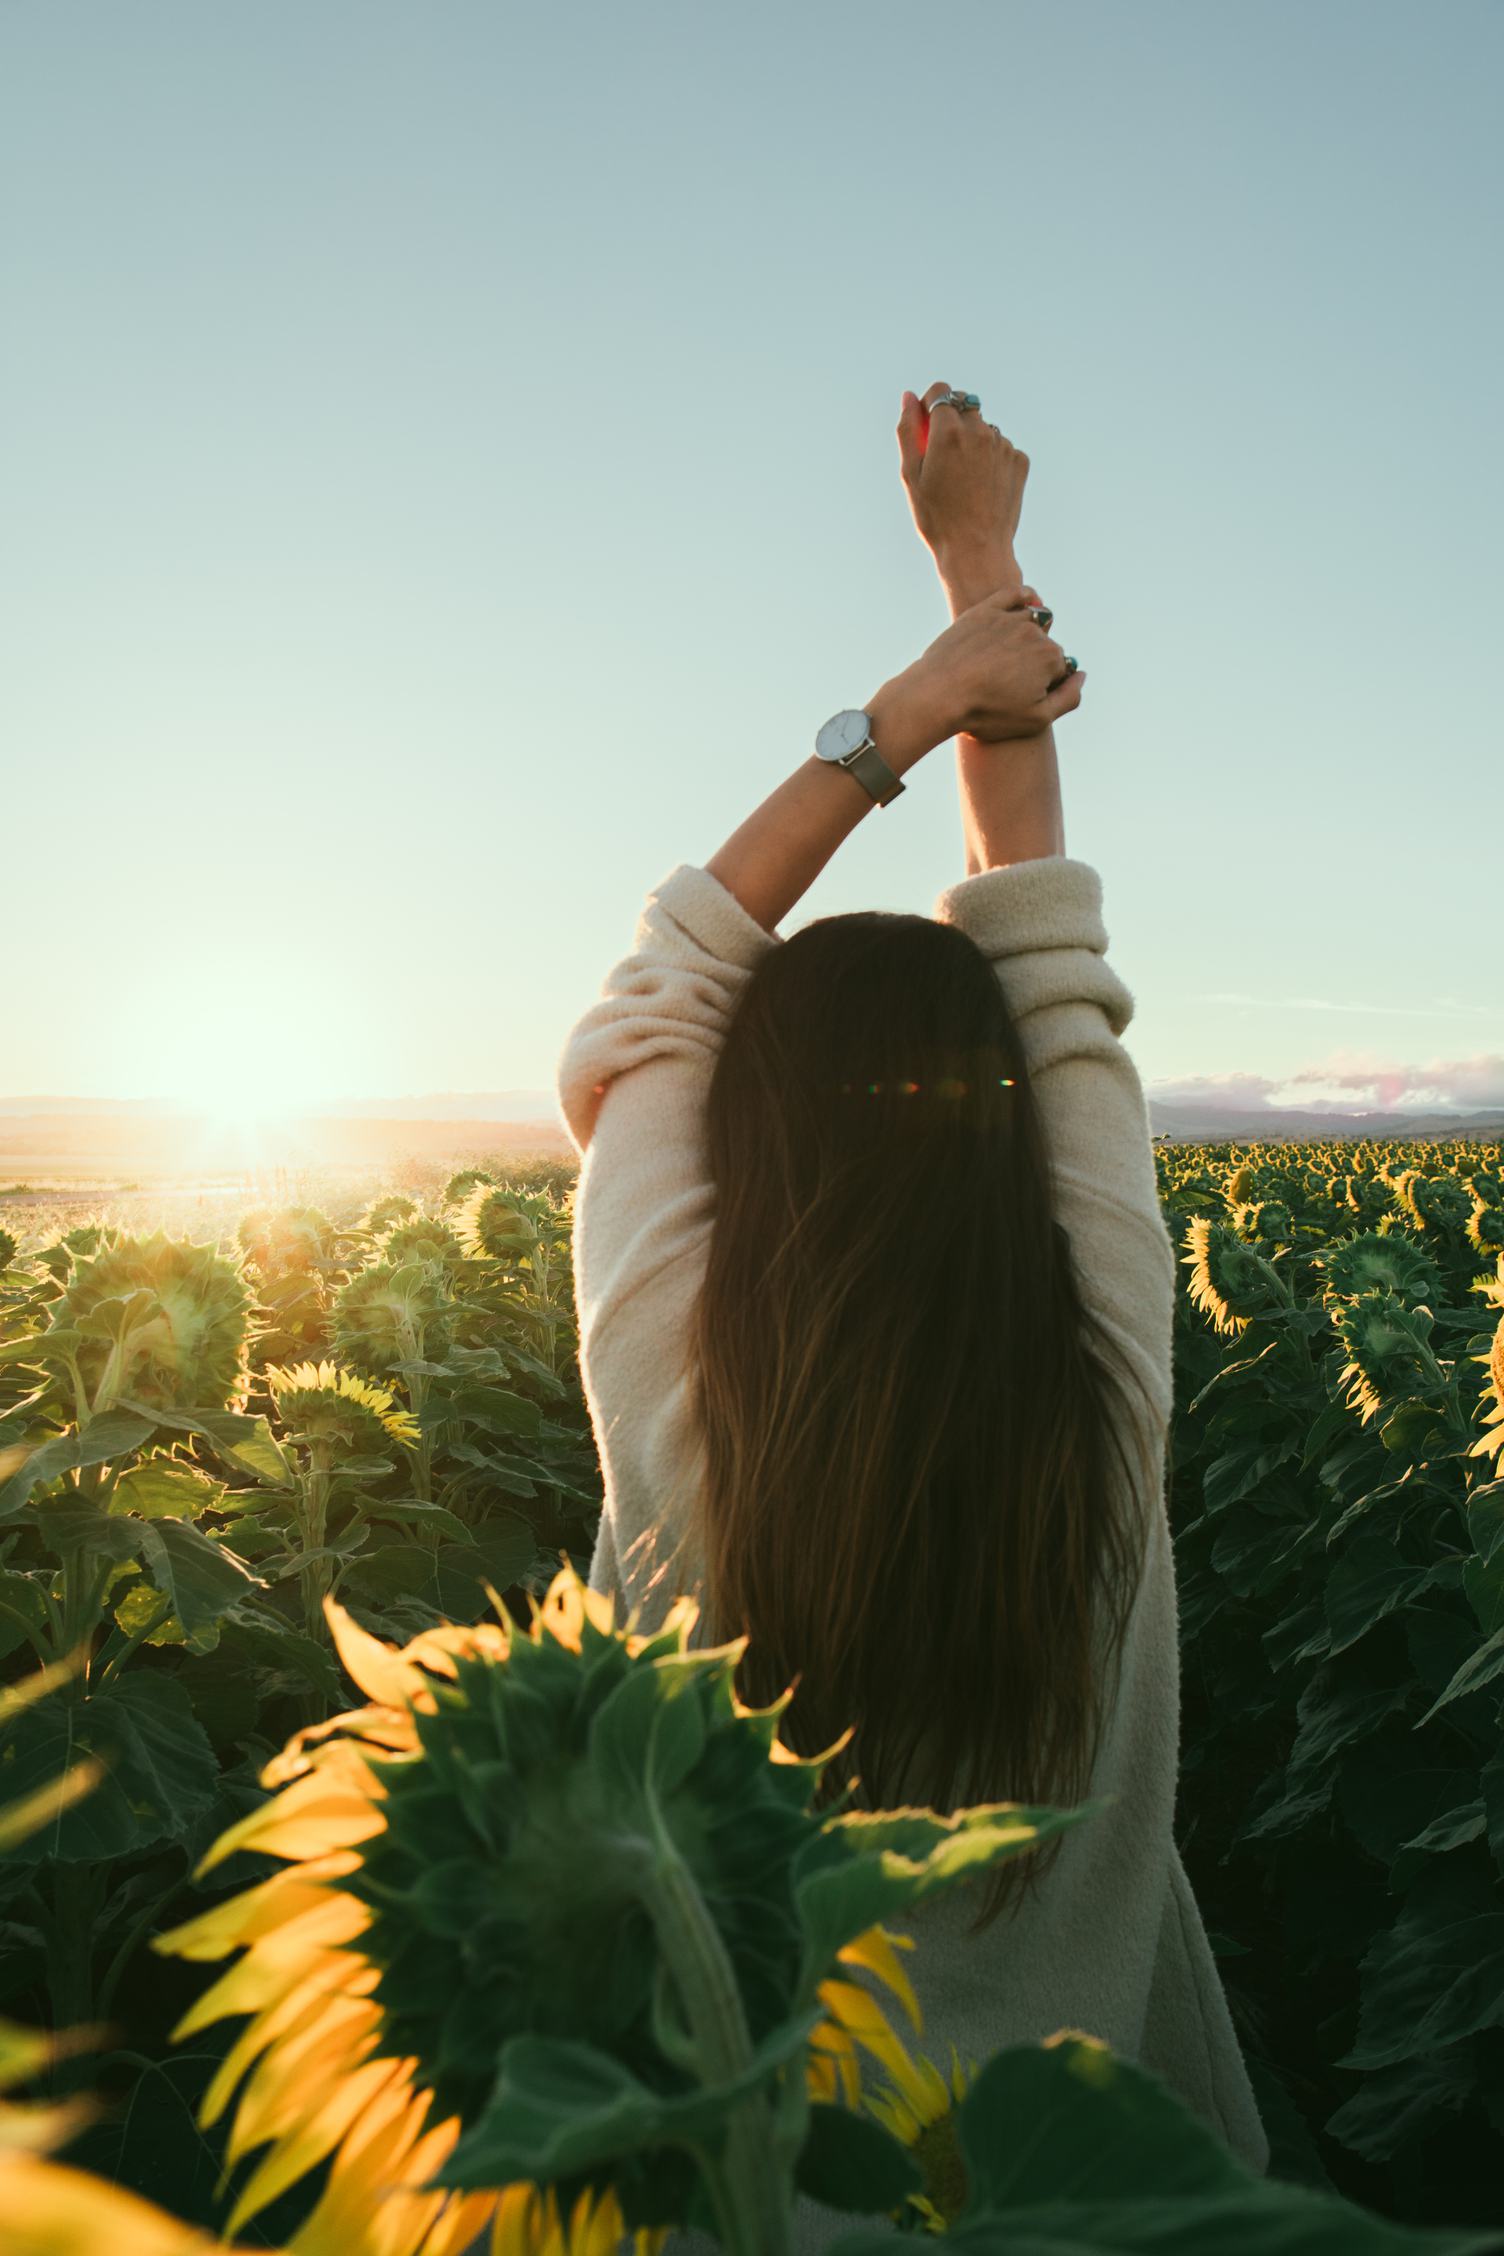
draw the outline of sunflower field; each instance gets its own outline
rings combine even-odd
[[[230,2243],[321,2256],[673,2250],[681,2224],[748,2256],[781,2256],[796,2192],[853,2214],[840,2256],[879,2256],[894,2228],[979,2249],[1504,2250],[1504,1151],[1433,1143],[1161,1146],[1161,1199],[1180,1258],[1169,1489],[1180,1593],[1183,1725],[1177,1834],[1219,1961],[1274,2150],[1269,2178],[1254,2178],[1159,2084],[1079,2030],[978,2063],[929,2060],[904,1958],[903,1907],[1092,1814],[996,1804],[950,1816],[811,1811],[821,1762],[798,1762],[730,1684],[738,1647],[692,1651],[688,1600],[655,1637],[637,1636],[584,1588],[601,1484],[576,1358],[569,1166],[466,1170],[424,1198],[394,1191],[345,1216],[305,1205],[250,1209],[218,1244],[90,1221],[48,1241],[0,1230],[0,2091],[0,2248],[22,2256],[180,2256]]]

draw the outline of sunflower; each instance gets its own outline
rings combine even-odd
[[[194,1245],[156,1233],[149,1237],[116,1236],[78,1264],[51,1312],[51,1324],[70,1346],[92,1413],[99,1414],[125,1395],[164,1408],[220,1408],[243,1401],[248,1380],[245,1365],[251,1300],[239,1268],[209,1245]],[[47,1347],[45,1333],[38,1340],[39,1355]]]
[[[949,2079],[924,2054],[907,2061],[892,2086],[863,2095],[863,2106],[913,2152],[925,2174],[925,2192],[908,2196],[908,2205],[929,2233],[945,2232],[960,2215],[967,2196],[966,2172],[955,2128],[955,2111],[978,2072],[974,2061],[963,2066],[953,2044]]]
[[[268,1367],[264,1377],[286,1430],[298,1440],[327,1444],[332,1453],[368,1458],[380,1456],[386,1443],[394,1440],[405,1447],[416,1447],[420,1436],[417,1422],[388,1389],[359,1377],[328,1361],[317,1364],[307,1362],[290,1368]]]
[[[1269,1314],[1288,1301],[1288,1293],[1268,1261],[1237,1235],[1228,1224],[1202,1216],[1193,1218],[1185,1231],[1183,1264],[1191,1269],[1190,1296],[1192,1303],[1209,1315],[1217,1331],[1227,1334],[1241,1334],[1253,1318]]]
[[[384,1263],[396,1265],[415,1260],[433,1261],[452,1266],[464,1262],[465,1249],[453,1230],[443,1220],[419,1216],[393,1225],[381,1238],[380,1257]]]
[[[1314,1257],[1316,1266],[1324,1272],[1324,1296],[1329,1304],[1376,1289],[1389,1291],[1411,1306],[1436,1305],[1435,1297],[1440,1289],[1440,1277],[1431,1258],[1403,1234],[1368,1232],[1333,1241]]]
[[[379,1236],[398,1222],[412,1219],[418,1216],[420,1211],[417,1201],[405,1194],[391,1193],[380,1197],[373,1201],[361,1217],[357,1227],[363,1232]]]
[[[469,1257],[513,1261],[533,1248],[539,1236],[536,1217],[529,1212],[522,1196],[506,1189],[478,1184],[461,1207],[454,1224]]]
[[[1479,1407],[1492,1396],[1492,1408],[1487,1411],[1483,1423],[1494,1430],[1481,1436],[1468,1451],[1469,1456],[1493,1456],[1504,1450],[1504,1316],[1500,1316],[1489,1351],[1474,1359],[1484,1365],[1488,1372],[1488,1380]]]
[[[435,1359],[447,1344],[454,1305],[442,1267],[430,1261],[377,1262],[359,1272],[336,1293],[333,1312],[334,1346],[359,1368],[377,1375],[393,1371],[404,1363]]]
[[[478,1186],[494,1186],[495,1178],[486,1171],[478,1168],[467,1168],[459,1171],[451,1176],[442,1193],[441,1205],[446,1208],[461,1203],[471,1195]]]
[[[795,1851],[813,1844],[826,1877],[865,1851],[860,1829],[877,1829],[874,1864],[893,1828],[949,1838],[956,1873],[1033,1843],[1050,1814],[1005,1806],[943,1820],[918,1812],[840,1820],[808,1810],[825,1756],[803,1761],[774,1736],[787,1696],[763,1711],[744,1708],[730,1682],[745,1642],[691,1653],[695,1602],[681,1597],[653,1637],[615,1628],[612,1604],[563,1568],[523,1634],[498,1601],[499,1621],[425,1630],[399,1650],[366,1633],[330,1598],[323,1608],[344,1666],[371,1704],[301,1731],[261,1774],[274,1797],[224,1832],[197,1867],[204,1874],[239,1850],[282,1858],[285,1868],[155,1940],[165,1954],[210,1961],[244,1951],[178,2023],[178,2040],[231,2015],[248,2016],[201,2103],[206,2128],[237,2098],[226,2170],[263,2147],[223,2229],[230,2236],[318,2165],[330,2164],[323,2190],[290,2243],[291,2256],[457,2256],[490,2223],[500,2251],[615,2251],[623,2234],[646,2256],[687,2213],[697,2174],[687,2149],[668,2140],[523,2180],[538,2151],[516,2124],[512,2098],[543,2058],[588,2053],[662,2112],[690,2114],[733,2070],[712,2063],[692,1967],[717,1958],[745,2017],[743,2041],[774,2065],[804,2055],[806,2096],[858,2103],[857,2046],[881,2060],[900,2089],[915,2070],[872,1990],[847,1976],[864,1971],[895,1992],[918,2030],[919,2008],[889,1932],[875,1925],[828,1953],[814,2008],[797,2013],[807,1951],[789,1879]],[[647,1793],[658,1851],[643,1865],[634,1836]],[[525,2088],[523,2112],[547,2093],[546,2079]],[[723,1988],[710,2033],[725,2031]]]
[[[1445,1384],[1428,1344],[1433,1318],[1427,1308],[1408,1309],[1396,1293],[1374,1288],[1332,1310],[1332,1323],[1350,1358],[1337,1377],[1338,1388],[1352,1382],[1346,1406],[1359,1411],[1365,1424],[1401,1398],[1434,1396]]]

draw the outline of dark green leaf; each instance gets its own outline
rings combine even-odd
[[[815,2102],[811,2106],[808,2132],[795,2166],[795,2185],[799,2191],[835,2210],[866,2213],[892,2211],[908,2193],[923,2190],[924,2176],[904,2146],[874,2119],[839,2106]]]
[[[83,1701],[50,1696],[23,1712],[0,1735],[0,1805],[52,1783],[84,1756],[96,1756],[106,1768],[93,1789],[8,1854],[15,1862],[86,1862],[134,1854],[157,1841],[178,1837],[214,1794],[218,1773],[217,1760],[180,1683],[154,1669],[124,1673],[98,1695]]]
[[[246,1597],[259,1580],[240,1558],[187,1521],[167,1520],[144,1523],[141,1557],[146,1571],[157,1588],[172,1601],[173,1611],[191,1638],[215,1622]]]

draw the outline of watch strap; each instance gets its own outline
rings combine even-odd
[[[837,763],[854,775],[880,807],[886,806],[907,788],[881,757],[869,731],[866,742]]]

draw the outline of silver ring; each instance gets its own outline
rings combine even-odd
[[[932,413],[936,407],[943,405],[952,405],[962,412],[969,410],[979,410],[981,405],[979,397],[968,392],[958,393],[952,390],[948,390],[933,402],[928,412]]]
[[[1029,607],[1028,614],[1035,623],[1047,631],[1053,621],[1054,613],[1046,607]]]

